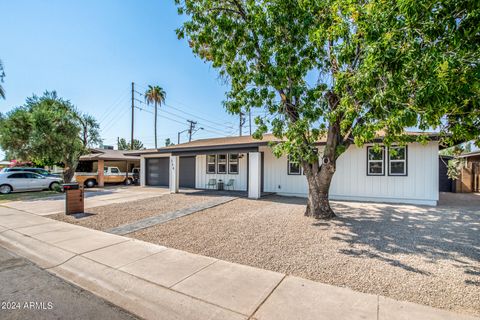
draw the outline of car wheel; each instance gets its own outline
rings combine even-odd
[[[8,194],[12,192],[13,190],[11,186],[7,185],[1,185],[0,188],[0,194]]]
[[[49,189],[53,191],[57,191],[61,189],[60,184],[57,182],[52,182],[49,187]]]
[[[85,185],[89,188],[90,188],[94,187],[96,183],[95,184],[95,180],[87,180],[85,183]]]
[[[127,185],[131,185],[133,183],[131,179],[126,179],[125,184]]]

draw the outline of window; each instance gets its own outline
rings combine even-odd
[[[8,176],[9,179],[13,179],[26,178],[26,175],[23,173],[14,173],[16,174],[12,174]]]
[[[384,169],[385,149],[386,148],[382,147],[377,151],[374,147],[367,147],[367,175],[372,176],[377,176],[384,175]]]
[[[32,179],[41,179],[44,177],[40,175],[35,173],[30,172],[27,172],[23,174],[27,177],[25,178]]]
[[[111,169],[111,173],[114,174],[118,174],[119,173],[119,169],[114,167],[112,168]]]
[[[239,155],[237,154],[229,154],[229,174],[238,174],[239,166]]]
[[[207,155],[207,174],[215,174],[216,172],[216,156],[214,155]]]
[[[225,154],[219,154],[217,157],[218,164],[217,165],[217,173],[219,173],[223,174],[227,173],[227,155]]]
[[[288,175],[301,175],[301,170],[300,166],[298,162],[294,162],[290,160],[290,155],[288,158]]]
[[[389,176],[407,176],[407,146],[397,146],[395,147],[389,147]]]

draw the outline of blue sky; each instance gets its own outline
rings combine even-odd
[[[182,17],[178,16],[172,0],[146,0],[140,1],[126,0],[46,1],[18,0],[14,1],[0,0],[2,15],[0,22],[0,58],[4,64],[6,76],[5,80],[6,100],[0,100],[0,112],[4,113],[24,103],[25,99],[33,94],[41,95],[45,90],[56,90],[60,96],[70,100],[79,110],[94,115],[100,122],[105,144],[115,145],[117,137],[130,138],[130,90],[132,80],[137,84],[137,91],[143,93],[149,83],[162,86],[167,93],[166,105],[160,114],[158,126],[159,145],[163,145],[165,138],[169,137],[176,143],[177,132],[187,128],[186,119],[197,120],[205,130],[197,132],[195,139],[238,133],[238,116],[228,115],[221,105],[226,88],[218,77],[217,71],[193,55],[185,40],[178,40],[174,31],[182,24]],[[151,148],[154,142],[153,125],[153,114],[136,109],[135,136]],[[153,111],[152,107],[136,102],[139,107]]]

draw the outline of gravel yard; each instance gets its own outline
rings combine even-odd
[[[94,229],[104,231],[108,229],[149,217],[173,211],[192,206],[192,204],[207,201],[214,197],[192,193],[185,194],[167,194],[157,197],[97,207],[91,208],[86,210],[91,216],[78,219],[72,216],[68,216],[63,213],[47,216],[53,219],[83,226]]]
[[[301,199],[271,196],[259,201],[241,199],[127,235],[135,238],[191,252],[226,260],[294,275],[334,285],[349,287],[355,290],[476,315],[480,314],[480,207],[422,207],[418,206],[336,202],[332,204],[339,217],[331,221],[317,221],[303,216],[305,200]],[[171,200],[184,203],[187,196],[173,195]],[[160,199],[152,200],[159,204],[171,206]],[[115,217],[116,213],[110,213],[110,217]],[[118,210],[126,210],[120,205]]]

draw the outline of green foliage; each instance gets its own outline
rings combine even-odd
[[[455,180],[459,178],[460,177],[461,169],[463,165],[463,163],[460,159],[456,158],[448,161],[447,166],[447,175],[449,179]]]
[[[255,119],[258,129],[254,137],[260,137],[270,126],[275,136],[288,139],[285,143],[275,146],[275,154],[287,153],[314,162],[316,157],[313,146],[319,137],[332,133],[327,139],[337,157],[352,143],[359,145],[372,141],[379,132],[385,133],[384,143],[417,141],[426,143],[426,135],[411,137],[404,134],[406,128],[416,127],[422,130],[439,129],[444,133],[442,140],[445,144],[480,138],[480,111],[478,99],[480,92],[480,39],[478,27],[480,23],[480,3],[476,0],[395,0],[357,2],[348,0],[281,0],[261,1],[239,0],[175,0],[179,13],[187,16],[183,26],[177,30],[178,38],[187,38],[194,53],[217,69],[230,85],[224,104],[229,112],[236,113],[253,108],[265,108],[269,114]]]
[[[133,141],[133,149],[131,143],[126,141],[126,139],[122,138],[121,137],[118,141],[117,149],[119,150],[139,150],[144,148],[144,147],[143,143],[139,140],[135,139]]]
[[[172,143],[170,138],[166,138],[168,139],[165,139],[165,145],[166,147],[171,146],[175,145],[174,144],[173,141]]]
[[[166,96],[166,92],[159,86],[154,86],[148,85],[148,89],[145,93],[145,99],[148,105],[149,104],[159,104],[160,106],[165,102]]]
[[[70,102],[61,98],[54,92],[45,92],[43,96],[39,97],[35,95],[27,99],[25,105],[12,110],[1,120],[0,133],[0,146],[12,157],[21,160],[48,165],[63,163],[66,171],[65,180],[70,181],[80,156],[86,152],[81,135],[82,127],[79,114]]]
[[[81,133],[80,133],[84,147],[88,148],[92,148],[98,145],[102,144],[102,140],[100,136],[100,125],[93,116],[87,114],[79,115],[78,120],[81,126]]]

